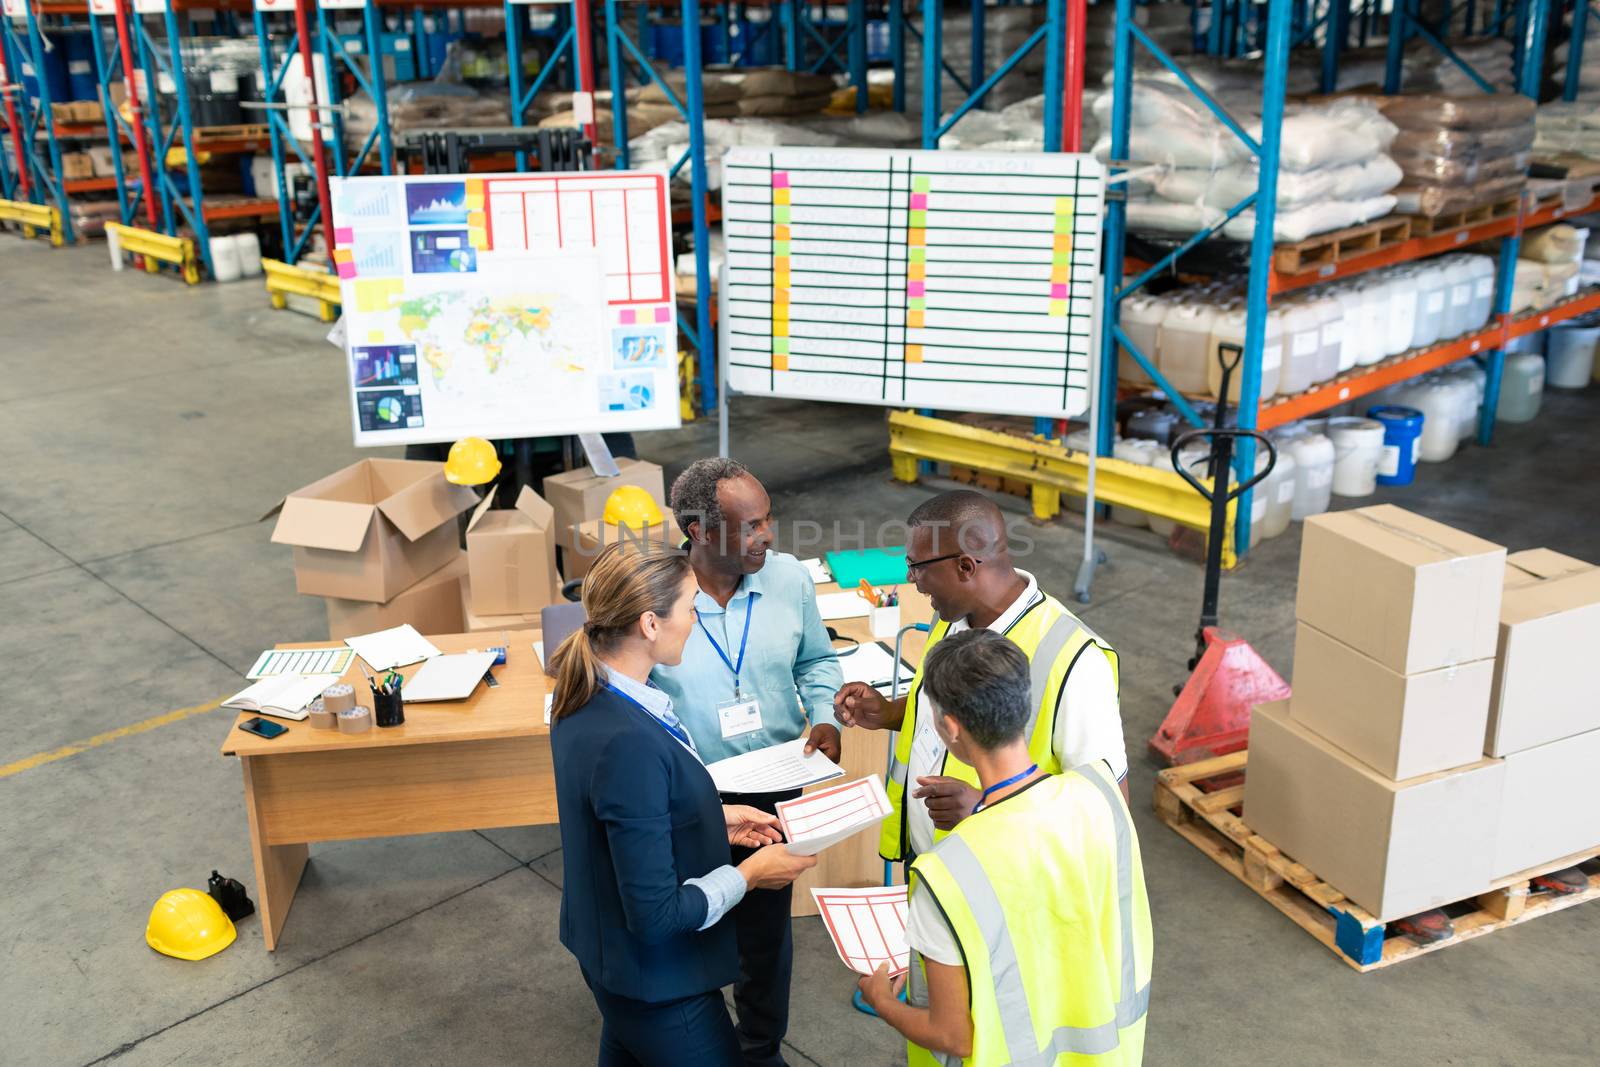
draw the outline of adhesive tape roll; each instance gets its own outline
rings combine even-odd
[[[319,698],[310,704],[308,710],[308,719],[312,727],[318,729],[334,729],[337,725],[337,713],[334,709],[327,707],[324,699]]]
[[[372,726],[372,716],[370,710],[363,706],[354,707],[338,713],[338,728],[341,732],[350,733],[358,733],[368,731]]]
[[[355,706],[354,686],[346,683],[330,685],[323,691],[322,700],[328,711],[334,714],[339,714]]]

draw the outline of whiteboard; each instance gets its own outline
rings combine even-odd
[[[331,181],[336,246],[332,255],[340,280],[354,443],[359,447],[453,441],[468,434],[497,439],[589,432],[674,428],[680,424],[675,303],[666,179],[663,175],[631,172],[581,172],[570,174],[494,174],[459,176],[367,176]]]
[[[1092,156],[1056,153],[982,153],[856,149],[737,147],[724,158],[723,214],[727,265],[722,307],[728,322],[723,355],[729,384],[735,392],[806,399],[1074,418],[1088,410],[1090,358],[1098,351],[1100,260],[1105,171]]]

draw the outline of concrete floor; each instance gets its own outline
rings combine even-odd
[[[352,460],[343,367],[315,321],[270,309],[255,284],[187,290],[170,279],[108,273],[101,247],[56,250],[0,234],[0,660],[10,668],[0,705],[0,768],[95,737],[82,752],[0,778],[0,986],[6,1063],[591,1063],[598,1030],[592,1002],[555,934],[561,865],[553,826],[316,846],[279,952],[264,953],[256,920],[245,920],[236,946],[200,965],[160,957],[141,941],[149,906],[168,887],[203,884],[213,867],[253,884],[237,766],[217,753],[227,718],[213,710],[107,740],[107,732],[228,695],[260,648],[326,634],[320,603],[295,595],[287,550],[270,544],[260,517],[283,494]],[[1111,527],[1087,619],[1124,651],[1123,695],[1133,792],[1158,935],[1148,1064],[1593,1064],[1600,906],[1583,906],[1377,973],[1358,975],[1150,815],[1154,768],[1144,749],[1185,673],[1202,575],[1144,532]],[[1600,559],[1600,392],[1546,395],[1546,416],[1533,426],[1501,428],[1500,446],[1422,469],[1416,487],[1383,496],[1519,549],[1539,545]],[[882,413],[876,409],[738,400],[733,423],[734,451],[764,477],[782,518],[853,528],[903,518],[929,490],[890,482]],[[791,1064],[901,1064],[899,1040],[848,1006],[852,984],[816,920],[798,921]],[[1265,545],[1224,585],[1223,616],[1288,676],[1298,542],[1294,532]],[[1035,530],[1028,565],[1058,596],[1069,592],[1082,542],[1074,519]],[[641,452],[675,470],[714,447],[715,426],[640,436]]]

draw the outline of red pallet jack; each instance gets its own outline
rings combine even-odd
[[[1174,469],[1211,503],[1203,599],[1195,653],[1187,664],[1192,673],[1184,686],[1175,689],[1176,701],[1148,746],[1152,754],[1167,766],[1187,764],[1246,748],[1251,706],[1288,697],[1290,688],[1244,638],[1218,629],[1218,601],[1227,504],[1266,478],[1276,464],[1276,447],[1266,435],[1253,430],[1224,427],[1224,405],[1218,404],[1213,428],[1188,430],[1171,443]],[[1207,473],[1214,486],[1228,487],[1235,438],[1253,438],[1267,450],[1268,460],[1264,470],[1228,491],[1213,491],[1191,474],[1179,459],[1181,450],[1192,443],[1208,442]],[[1243,350],[1235,345],[1222,345],[1218,354],[1222,372],[1219,395],[1225,396]]]

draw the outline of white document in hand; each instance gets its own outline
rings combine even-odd
[[[429,642],[408,623],[390,629],[347,638],[345,643],[359,655],[373,671],[379,671],[415,663],[440,655],[440,650]]]
[[[784,791],[843,777],[844,771],[819,750],[807,756],[802,752],[807,740],[803,737],[791,741],[716,761],[706,765],[716,787],[720,793],[759,793]]]
[[[814,792],[776,805],[776,813],[788,842],[789,851],[798,855],[813,855],[880,822],[890,814],[891,808],[879,776],[873,776]]]
[[[887,962],[891,976],[907,971],[909,962],[909,948],[906,941],[908,903],[905,885],[866,888],[812,889],[812,894],[838,954],[847,967],[859,974],[870,975]]]

